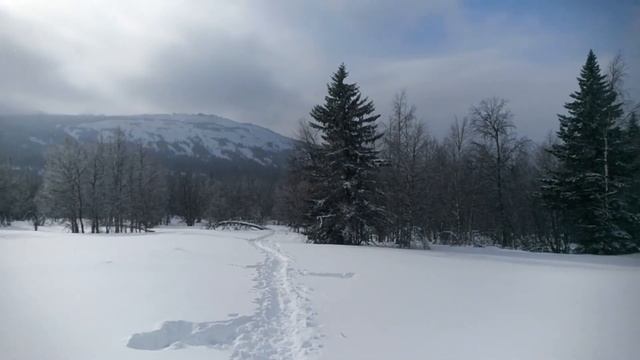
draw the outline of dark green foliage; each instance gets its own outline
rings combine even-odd
[[[630,116],[626,131],[627,152],[630,157],[629,162],[630,163],[629,168],[631,181],[626,193],[630,211],[635,224],[632,228],[632,235],[636,242],[640,242],[640,125],[636,113],[632,113]]]
[[[630,182],[629,152],[625,139],[624,131],[618,124],[623,112],[615,91],[601,72],[595,54],[591,51],[578,79],[580,89],[572,94],[573,101],[565,104],[567,115],[559,115],[560,128],[557,134],[560,141],[549,150],[557,158],[559,165],[544,182],[542,194],[547,206],[562,213],[565,234],[569,236],[570,241],[580,244],[583,252],[605,254],[622,253],[635,251],[636,247],[631,238],[630,230],[634,221],[625,197],[626,189]]]
[[[13,190],[15,187],[13,175],[8,164],[2,159],[0,159],[0,226],[10,225],[12,218],[12,205],[14,202],[14,194]]]
[[[310,172],[315,191],[310,213],[313,223],[309,230],[309,237],[314,243],[359,244],[370,239],[371,235],[379,228],[383,220],[380,198],[376,183],[377,173],[376,161],[378,157],[373,143],[381,137],[377,131],[375,122],[379,116],[374,114],[375,110],[373,102],[361,96],[357,84],[344,82],[348,75],[344,65],[341,65],[328,86],[328,94],[325,98],[325,104],[315,106],[311,112],[311,126],[319,131],[322,139],[321,144],[315,151],[316,160]]]

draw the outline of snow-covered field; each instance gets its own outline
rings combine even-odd
[[[17,227],[0,230],[0,359],[347,359],[640,359],[640,260],[639,256],[607,257],[537,254],[489,249],[435,247],[431,252],[365,247],[348,247],[304,244],[301,237],[282,228],[266,231],[215,231],[171,227],[140,235],[72,235],[51,227],[35,232]]]

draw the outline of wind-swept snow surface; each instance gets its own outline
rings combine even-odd
[[[139,235],[78,235],[50,232],[39,232],[12,229],[0,231],[0,359],[434,359],[637,359],[640,354],[640,257],[600,257],[534,254],[493,249],[455,249],[444,247],[423,251],[304,244],[302,237],[282,229],[263,231],[218,231],[163,227],[155,233]]]

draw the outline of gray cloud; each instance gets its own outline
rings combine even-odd
[[[69,83],[60,71],[59,64],[53,59],[43,54],[12,37],[10,32],[0,30],[0,111],[7,112],[30,112],[44,110],[49,107],[76,101],[87,101],[89,96]],[[0,23],[10,24],[12,20],[0,11]]]
[[[571,33],[546,32],[540,18],[526,17],[515,19],[500,13],[490,13],[474,21],[459,1],[346,1],[301,1],[289,0],[224,2],[193,0],[187,3],[177,0],[132,2],[101,0],[90,2],[59,0],[56,7],[44,7],[34,0],[25,0],[0,6],[0,112],[21,109],[71,113],[208,112],[269,127],[288,135],[294,134],[297,119],[307,117],[312,105],[323,101],[326,82],[340,63],[345,62],[352,75],[350,80],[359,82],[364,94],[371,97],[385,119],[394,93],[406,88],[410,99],[418,106],[419,115],[436,135],[443,135],[454,116],[465,116],[471,105],[488,96],[500,96],[508,99],[521,133],[540,139],[557,127],[556,115],[577,85],[575,80],[588,48]],[[628,84],[633,88],[640,73],[638,43],[630,36],[617,42],[629,60],[630,75]],[[613,47],[597,52],[605,63],[618,49]],[[640,25],[640,10],[628,27],[631,32]]]
[[[275,60],[271,50],[250,38],[200,32],[188,35],[188,41],[165,48],[152,59],[144,76],[132,79],[125,87],[135,96],[161,111],[176,112],[210,112],[239,120],[253,122],[282,129],[290,126],[291,122],[287,119],[293,110],[303,112],[301,105],[305,103],[295,89],[289,88],[278,77],[286,77],[286,73],[281,74],[274,72],[272,64]]]
[[[575,80],[580,63],[576,62],[560,63],[550,67],[511,58],[497,51],[480,51],[445,57],[393,62],[378,65],[363,83],[363,88],[371,89],[371,97],[377,102],[379,110],[384,114],[389,113],[390,101],[394,92],[404,89],[408,92],[409,100],[417,105],[419,117],[425,121],[431,131],[436,135],[441,136],[445,134],[454,118],[467,116],[470,107],[486,97],[495,96],[507,99],[515,116],[514,120],[520,132],[536,139],[543,139],[549,131],[557,129],[557,114],[562,112],[564,101],[569,100],[569,93],[577,86]]]

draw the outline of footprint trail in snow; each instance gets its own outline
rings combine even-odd
[[[312,308],[308,295],[309,290],[296,281],[300,271],[293,267],[293,260],[281,250],[279,246],[271,238],[274,232],[272,231],[267,234],[248,241],[265,255],[264,261],[257,266],[254,289],[259,293],[255,301],[259,307],[252,316],[242,316],[231,320],[195,323],[180,320],[164,322],[160,329],[131,336],[127,345],[132,348],[150,350],[158,350],[170,347],[177,348],[198,345],[224,349],[231,348],[231,359],[238,360],[261,359],[269,360],[308,359],[316,358],[321,347],[319,331],[315,319],[316,315]]]
[[[308,290],[296,282],[297,271],[292,266],[293,260],[282,252],[277,244],[270,239],[273,232],[250,242],[265,255],[265,260],[257,270],[256,287],[262,294],[257,300],[258,309],[250,322],[244,325],[234,347],[232,359],[305,359],[316,353],[319,348],[317,331],[314,313],[307,295]]]

